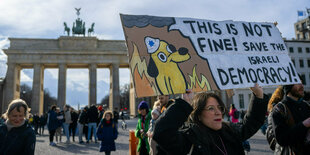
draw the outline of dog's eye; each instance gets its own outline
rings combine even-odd
[[[159,60],[163,62],[166,62],[167,61],[167,57],[163,52],[159,52],[158,55]]]
[[[174,46],[170,44],[170,45],[167,46],[167,51],[171,53],[175,52],[176,50],[175,46]]]

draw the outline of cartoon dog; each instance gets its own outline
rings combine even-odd
[[[172,45],[163,40],[157,38],[145,37],[145,43],[147,47],[147,51],[150,55],[149,63],[147,68],[147,72],[150,76],[155,78],[156,84],[161,94],[167,95],[168,94],[176,94],[183,93],[187,89],[187,85],[185,81],[185,78],[178,65],[180,63],[189,60],[190,56],[187,48],[182,47],[178,50]]]

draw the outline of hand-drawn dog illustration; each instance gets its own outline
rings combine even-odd
[[[147,47],[147,51],[150,55],[150,60],[147,68],[147,72],[150,76],[155,78],[156,84],[161,94],[176,94],[183,93],[187,89],[187,85],[185,79],[185,78],[178,65],[180,63],[189,60],[190,56],[187,48],[182,47],[177,50],[173,45],[166,42],[157,38],[145,37],[145,43]]]

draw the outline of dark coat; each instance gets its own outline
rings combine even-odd
[[[0,125],[0,154],[3,155],[33,155],[35,150],[36,137],[34,131],[29,124],[25,120],[25,124],[20,127],[13,128],[9,131],[7,130],[7,126],[4,124]]]
[[[176,99],[175,104],[170,107],[165,113],[160,116],[156,123],[153,138],[167,154],[176,155],[184,155],[189,153],[192,148],[192,154],[197,155],[206,155],[223,154],[217,147],[221,148],[221,150],[227,150],[227,154],[238,154],[236,155],[244,154],[244,150],[242,146],[242,142],[254,135],[264,122],[266,110],[267,110],[268,96],[265,94],[263,99],[253,97],[249,106],[249,109],[243,122],[237,123],[223,123],[222,129],[215,131],[201,124],[189,123],[184,123],[188,118],[193,109],[187,102],[181,99]]]
[[[87,112],[87,115],[88,123],[96,123],[98,119],[99,115],[98,111],[96,107],[97,106],[91,106]]]
[[[59,126],[59,120],[57,119],[57,115],[55,111],[51,110],[50,109],[49,114],[48,118],[49,116],[48,121],[48,129],[49,131],[54,130],[56,130]]]
[[[307,132],[309,129],[304,126],[302,122],[309,117],[310,117],[310,107],[304,100],[296,101],[286,96],[281,102],[286,105],[286,106],[290,111],[292,115],[294,121],[294,125],[290,126],[287,123],[287,116],[284,115],[285,111],[284,107],[279,104],[275,105],[271,114],[272,118],[271,121],[274,134],[278,144],[284,147],[288,151],[292,150],[297,154],[310,154],[310,145],[305,145],[304,141],[306,136]],[[286,152],[285,150],[284,153]]]
[[[84,125],[85,124],[87,123],[87,111],[83,110],[80,114],[78,120],[79,123]]]
[[[98,138],[101,142],[100,148],[100,152],[109,151],[114,151],[116,150],[115,143],[116,138],[117,140],[118,132],[112,120],[108,125],[105,120],[106,119],[102,119],[97,129],[97,133],[96,134]]]

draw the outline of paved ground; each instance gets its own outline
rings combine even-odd
[[[37,155],[62,155],[81,154],[81,155],[85,154],[100,155],[105,154],[99,152],[99,143],[96,144],[93,142],[89,144],[79,144],[76,142],[71,142],[70,144],[62,143],[57,144],[57,146],[49,146],[49,139],[47,131],[45,131],[45,135],[41,136],[37,136],[36,150],[35,153]],[[136,119],[132,119],[126,121],[128,125],[128,129],[125,131],[120,128],[119,129],[119,135],[117,140],[116,141],[116,147],[117,151],[110,154],[115,155],[128,155],[129,153],[129,129],[135,129],[136,124],[137,120]],[[250,139],[251,151],[247,154],[250,155],[271,155],[274,153],[269,149],[269,145],[267,143],[265,136],[259,131]],[[63,141],[66,139],[64,135],[63,137]],[[76,141],[78,141],[78,137],[76,137]]]

